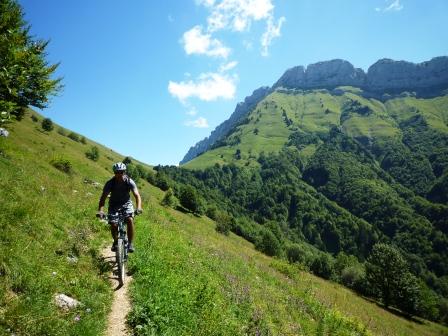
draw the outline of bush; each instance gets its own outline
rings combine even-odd
[[[201,200],[196,190],[196,189],[189,185],[182,187],[180,194],[179,200],[181,205],[192,212],[197,214],[201,214],[202,207]]]
[[[167,191],[170,187],[170,185],[168,177],[163,173],[158,171],[155,177],[155,185],[163,191]]]
[[[349,266],[345,268],[341,272],[340,276],[340,280],[342,284],[349,288],[361,291],[363,280],[365,276],[365,272],[363,268],[361,267],[353,266]]]
[[[147,182],[154,186],[156,186],[156,182],[154,181],[156,181],[154,172],[150,170],[147,171],[146,180]]]
[[[221,233],[228,236],[235,222],[234,218],[227,214],[228,213],[219,212],[218,214],[217,212],[216,225],[215,230],[219,233]]]
[[[206,213],[205,211],[206,216],[213,220],[217,221],[218,217],[218,209],[216,205],[212,205],[208,207],[207,206]]]
[[[100,156],[98,147],[94,146],[92,146],[90,150],[85,153],[86,157],[92,160],[93,161],[98,161],[99,157]]]
[[[61,136],[66,136],[67,135],[66,131],[62,128],[59,128],[58,130],[58,134],[63,135]]]
[[[41,125],[43,130],[50,132],[51,131],[54,129],[53,123],[51,119],[49,118],[45,118],[44,120],[43,118]]]
[[[276,236],[269,230],[268,229],[264,229],[261,234],[260,238],[258,240],[255,245],[256,249],[268,255],[269,256],[280,256],[282,253],[282,248],[280,243]]]
[[[316,275],[325,279],[330,279],[334,277],[334,268],[333,261],[328,254],[322,254],[316,258],[311,265],[310,270]]]
[[[176,206],[178,201],[174,194],[173,190],[170,187],[166,192],[164,197],[161,202],[161,203],[163,206],[174,207]]]
[[[87,142],[85,137],[83,136],[80,141],[82,144],[86,144]]]
[[[65,173],[70,174],[73,172],[72,167],[72,163],[67,159],[63,157],[59,157],[51,160],[50,163],[57,169]]]
[[[39,121],[38,117],[33,114],[31,114],[31,118],[33,122],[38,122]]]
[[[303,262],[304,252],[300,245],[296,244],[291,244],[293,245],[288,246],[287,251],[286,250],[288,261],[291,263],[297,263],[295,262],[301,263]]]
[[[73,132],[71,132],[68,136],[70,139],[76,142],[79,142],[79,140],[80,142],[79,135]]]

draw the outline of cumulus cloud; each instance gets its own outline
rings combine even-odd
[[[197,80],[193,81],[193,80],[177,82],[169,81],[168,89],[171,95],[177,98],[184,103],[191,97],[196,97],[201,100],[206,101],[213,101],[219,98],[227,99],[231,99],[234,97],[236,89],[236,77],[218,73],[204,73],[199,76]]]
[[[279,36],[282,24],[286,18],[281,17],[275,25],[274,6],[271,0],[196,0],[197,4],[205,6],[210,10],[210,14],[207,19],[207,29],[209,33],[213,33],[219,30],[230,30],[238,32],[249,31],[253,21],[266,21],[266,30],[263,35],[261,40],[262,44],[262,55],[266,56],[268,53],[268,49],[273,39]]]
[[[226,47],[219,40],[211,38],[211,34],[203,34],[201,26],[197,25],[188,31],[183,34],[182,43],[183,43],[185,52],[189,55],[192,54],[203,54],[209,56],[211,56],[227,58],[230,52],[230,49]]]
[[[189,121],[185,122],[185,125],[190,127],[201,128],[207,128],[209,127],[208,123],[206,119],[202,117],[199,117],[198,119],[191,121]]]
[[[401,11],[404,7],[400,2],[400,0],[385,0],[386,4],[385,7],[381,8],[382,7],[377,7],[374,9],[378,12],[384,12],[397,11]]]

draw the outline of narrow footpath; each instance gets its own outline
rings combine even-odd
[[[129,285],[132,280],[132,277],[126,276],[124,285],[120,287],[117,274],[117,266],[115,262],[115,252],[110,251],[110,247],[105,247],[102,251],[102,255],[105,261],[106,262],[110,263],[112,271],[109,277],[111,283],[114,289],[114,297],[111,311],[108,318],[108,325],[104,336],[124,336],[129,335],[126,325],[126,315],[131,311],[131,306],[128,294],[128,289]]]

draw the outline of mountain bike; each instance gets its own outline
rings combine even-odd
[[[128,243],[127,232],[126,218],[123,213],[116,213],[114,214],[109,214],[108,217],[109,222],[117,223],[118,233],[117,245],[115,253],[116,261],[118,272],[118,276],[119,284],[122,285],[124,284],[126,272],[125,269],[125,264],[127,261],[128,255],[128,251],[127,247]]]
[[[124,285],[126,273],[125,265],[127,261],[128,257],[128,242],[127,231],[126,214],[122,212],[117,212],[113,214],[104,215],[101,217],[109,222],[117,223],[117,229],[118,233],[117,238],[117,244],[115,253],[116,265],[117,263],[118,278],[120,286]],[[135,211],[135,215],[141,214],[137,211]]]

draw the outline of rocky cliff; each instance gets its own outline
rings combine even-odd
[[[404,61],[396,61],[388,59],[383,59],[370,66],[366,74],[362,69],[356,68],[350,63],[344,60],[338,59],[309,65],[306,69],[302,66],[294,67],[286,71],[280,79],[274,84],[274,88],[281,87],[299,89],[332,88],[339,86],[355,86],[369,92],[381,93],[407,91],[427,91],[435,88],[448,87],[448,56],[434,58],[429,61],[416,64]]]

